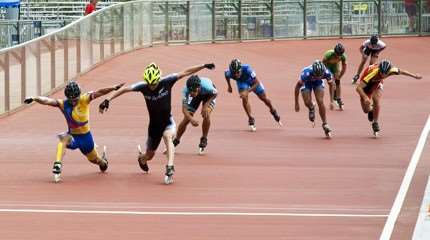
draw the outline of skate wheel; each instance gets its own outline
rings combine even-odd
[[[256,127],[252,125],[250,127],[250,131],[253,132],[257,131],[256,130]]]
[[[379,136],[379,132],[374,132],[373,134],[375,138],[378,138]]]
[[[55,183],[57,183],[61,181],[61,177],[60,174],[54,174],[54,179],[53,179]]]
[[[326,133],[326,138],[331,139],[332,137],[332,133],[330,132],[328,133]]]
[[[204,148],[199,148],[199,150],[198,154],[200,155],[204,155]]]
[[[165,176],[164,178],[164,182],[167,186],[168,185],[173,183],[173,176]]]

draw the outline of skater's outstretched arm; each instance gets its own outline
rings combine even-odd
[[[24,100],[25,105],[26,104],[29,104],[33,102],[33,101],[43,105],[46,105],[54,107],[58,107],[60,106],[58,101],[55,99],[47,97],[42,96],[38,96],[36,97],[29,97]]]
[[[205,68],[210,69],[212,69],[211,70],[215,68],[215,64],[211,63],[206,64],[200,65],[199,65],[188,68],[181,72],[177,73],[177,76],[178,80],[182,78],[193,74]]]
[[[100,89],[96,91],[92,94],[92,99],[90,100],[93,100],[97,98],[105,95],[115,90],[119,90],[125,83],[120,83],[122,84],[113,85],[115,86]]]
[[[103,114],[105,112],[108,110],[110,102],[111,101],[116,98],[126,93],[132,92],[136,90],[133,90],[136,88],[135,85],[131,85],[124,88],[122,88],[116,91],[109,97],[104,100],[99,106],[99,112]],[[142,84],[144,84],[143,82]]]
[[[400,70],[399,68],[399,74],[404,75],[415,78],[416,79],[420,79],[423,77],[419,74],[414,74],[409,72],[405,70]]]

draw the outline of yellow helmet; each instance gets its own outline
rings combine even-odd
[[[150,85],[154,85],[158,83],[161,77],[161,72],[159,68],[155,63],[150,63],[145,69],[143,74],[143,78],[146,83]]]

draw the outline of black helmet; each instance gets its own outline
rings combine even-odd
[[[388,74],[392,66],[390,62],[391,61],[385,60],[384,60],[379,63],[379,69],[380,73],[384,74]]]
[[[65,88],[64,92],[65,96],[69,99],[74,99],[80,96],[81,92],[81,90],[77,82],[73,81],[69,81]]]
[[[312,65],[313,75],[319,77],[323,76],[325,71],[325,67],[323,63],[319,60],[316,60]]]
[[[242,64],[241,63],[239,59],[233,59],[230,64],[229,67],[230,72],[235,73],[237,73],[241,71]]]
[[[334,50],[337,55],[342,55],[345,51],[345,50],[344,46],[340,43],[339,43],[335,46]]]
[[[194,75],[190,76],[187,80],[186,85],[188,90],[192,92],[193,91],[194,91],[199,87],[200,87],[201,80],[200,79],[197,75]]]
[[[373,45],[377,44],[378,40],[378,35],[376,34],[372,34],[374,35],[371,35],[370,39],[370,43]]]

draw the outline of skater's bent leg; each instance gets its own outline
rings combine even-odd
[[[175,129],[168,129],[164,131],[163,135],[163,139],[166,146],[167,154],[167,158],[168,162],[167,165],[170,166],[174,165],[174,152],[175,150],[173,142],[173,138],[175,135]]]
[[[380,109],[381,99],[382,95],[382,91],[379,89],[378,88],[373,96],[373,120],[374,122],[378,122]]]
[[[315,91],[315,96],[318,106],[320,116],[323,123],[323,124],[327,123],[326,114],[326,109],[324,103],[324,88],[316,88]]]

